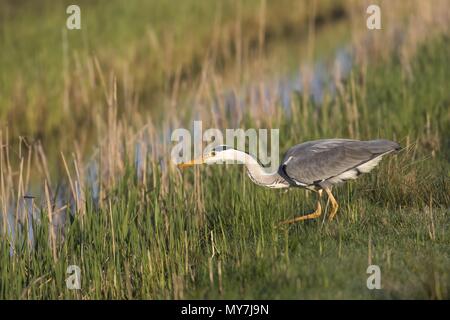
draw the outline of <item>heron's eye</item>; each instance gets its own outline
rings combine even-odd
[[[211,152],[212,157],[213,156],[217,155],[216,154],[216,153],[213,149]]]

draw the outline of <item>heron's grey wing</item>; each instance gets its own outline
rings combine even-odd
[[[378,163],[379,159],[369,168],[362,165],[384,154],[395,150],[399,148],[398,144],[394,142],[386,140],[380,140],[364,141],[341,139],[329,139],[308,142],[295,146],[288,150],[283,161],[282,166],[285,174],[297,184],[302,185],[310,185],[319,183],[325,180],[331,179],[348,171],[355,168],[362,168],[363,172],[368,172]]]

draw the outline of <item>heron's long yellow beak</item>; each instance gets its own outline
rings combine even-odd
[[[205,161],[205,157],[201,157],[197,159],[196,159],[183,163],[178,164],[177,166],[181,169],[182,169],[193,166],[199,164],[203,164]]]

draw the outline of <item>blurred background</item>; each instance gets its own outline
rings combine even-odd
[[[447,298],[449,293],[448,254],[450,167],[450,13],[448,0],[419,1],[293,0],[186,0],[180,1],[108,0],[50,1],[0,0],[0,198],[2,237],[0,256],[0,297],[57,298],[178,298],[189,297],[300,298]],[[273,222],[313,205],[307,193],[296,193],[286,197],[251,185],[239,171],[220,168],[180,173],[170,160],[172,130],[179,128],[191,129],[194,120],[203,120],[203,128],[280,128],[280,151],[305,140],[336,137],[360,139],[384,138],[398,141],[405,148],[398,158],[382,163],[379,170],[359,180],[357,189],[350,184],[337,193],[344,201],[345,219],[335,225],[308,225],[283,233],[272,227]],[[389,272],[383,280],[384,291],[377,295],[363,288],[365,274],[357,276],[372,260],[372,241],[380,248],[373,255]],[[86,292],[64,292],[65,267],[75,260],[90,277]],[[81,8],[81,30],[66,29],[67,7],[73,3]],[[367,7],[376,3],[381,9],[381,30],[367,29]],[[14,254],[23,250],[29,255]]]

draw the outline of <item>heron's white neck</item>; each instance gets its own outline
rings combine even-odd
[[[263,167],[262,167],[254,157],[244,152],[237,150],[232,149],[224,151],[224,153],[229,153],[226,155],[226,160],[233,160],[243,164],[246,166],[248,175],[253,182],[259,185],[268,187],[273,188],[282,188],[289,187],[289,183],[282,177],[276,172],[269,172]]]

